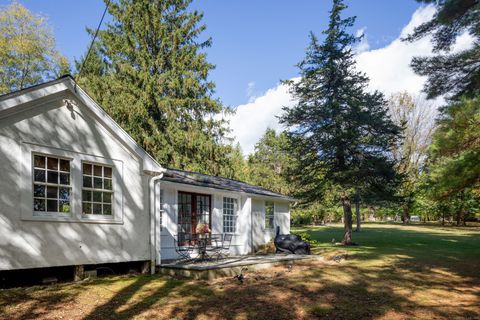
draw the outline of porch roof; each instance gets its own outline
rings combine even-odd
[[[296,200],[291,197],[260,187],[249,184],[239,181],[222,177],[209,175],[193,172],[167,168],[163,176],[162,180],[171,182],[218,189],[245,193],[262,196],[273,197],[292,202]]]

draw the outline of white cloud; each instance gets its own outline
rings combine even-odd
[[[366,31],[366,27],[364,27],[357,30],[355,36],[358,37],[362,37],[360,41],[356,47],[354,49],[357,54],[367,51],[371,48],[370,47],[367,36],[365,32]]]
[[[413,56],[427,56],[432,55],[432,46],[429,38],[424,38],[411,44],[400,40],[413,31],[416,26],[431,19],[436,9],[432,6],[417,8],[410,21],[403,29],[399,37],[383,48],[369,50],[369,45],[365,35],[365,43],[356,47],[357,56],[356,57],[358,70],[365,72],[370,79],[370,88],[383,92],[386,96],[401,91],[406,91],[417,96],[422,90],[425,78],[415,74],[409,65]],[[284,85],[280,84],[274,88],[270,89],[263,95],[259,97],[254,97],[246,104],[236,107],[236,113],[230,120],[233,135],[242,147],[244,154],[248,154],[252,152],[256,143],[268,127],[278,130],[282,129],[277,117],[281,115],[283,106],[292,106],[294,102],[287,89]],[[472,45],[473,39],[469,34],[463,34],[457,41],[454,50],[462,50]],[[365,32],[365,28],[361,28],[356,33]],[[253,84],[251,88],[253,93]]]
[[[255,83],[254,81],[250,81],[247,85],[246,94],[247,97],[249,102],[255,101],[254,100],[255,98],[254,93],[255,87]]]
[[[267,128],[271,128],[277,130],[281,129],[277,116],[281,115],[283,106],[293,106],[293,101],[285,85],[279,84],[274,88],[270,89],[260,97],[255,98],[250,102],[246,104],[238,106],[234,115],[230,120],[230,125],[233,135],[240,144],[244,154],[248,154],[252,152],[255,144],[260,138]]]
[[[416,26],[431,19],[435,11],[434,6],[428,6],[417,10],[413,15],[411,20],[403,29],[400,36],[385,47],[378,49],[362,52],[357,55],[357,66],[358,70],[365,72],[370,79],[370,88],[379,90],[387,95],[400,91],[407,91],[413,93],[417,93],[422,89],[425,79],[415,74],[409,66],[411,61],[414,56],[422,56],[431,55],[432,46],[429,38],[424,38],[412,43],[404,42],[401,39],[411,33]]]

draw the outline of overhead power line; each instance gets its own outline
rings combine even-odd
[[[97,36],[107,11],[111,0],[108,0],[106,6],[99,23],[97,27],[93,38],[92,39],[91,43],[86,56],[85,57],[79,70],[78,77],[79,78],[80,77],[83,70],[85,64],[89,57],[90,53],[92,49]]]

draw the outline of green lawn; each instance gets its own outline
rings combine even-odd
[[[332,239],[339,241],[342,236],[342,229],[339,225],[324,227],[300,228],[295,232],[307,232],[321,244],[313,248],[323,259],[295,264],[291,271],[282,266],[256,272],[247,272],[245,281],[242,285],[229,277],[207,282],[156,276],[129,276],[106,278],[88,282],[41,287],[10,289],[0,291],[0,319],[128,319],[132,318],[149,319],[315,319],[480,319],[480,229],[415,225],[411,226],[366,223],[361,233],[354,233],[354,239],[360,246],[344,247],[332,245]]]

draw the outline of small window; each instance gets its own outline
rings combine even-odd
[[[70,160],[52,156],[34,155],[33,164],[33,211],[38,212],[63,213],[70,213],[71,208],[70,203],[71,188],[70,183]]]
[[[113,168],[107,166],[89,163],[82,163],[83,177],[82,200],[82,213],[88,215],[92,214],[95,215],[104,215],[111,216],[113,213],[114,194],[113,189]]]
[[[223,199],[223,232],[226,233],[235,233],[236,218],[237,206],[237,199],[233,198],[225,197]]]
[[[273,229],[274,227],[274,203],[272,202],[266,201],[265,204],[265,228],[268,229]]]
[[[160,206],[159,219],[160,229],[162,232],[163,228],[163,223],[164,205],[164,191],[162,188],[160,191]]]

